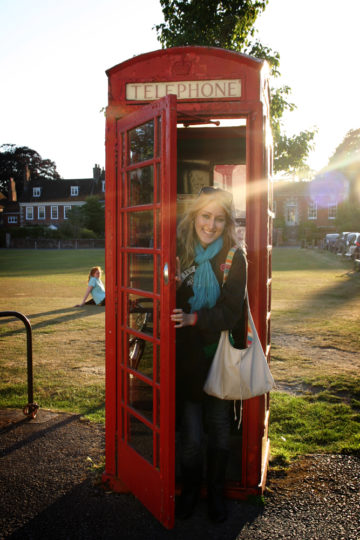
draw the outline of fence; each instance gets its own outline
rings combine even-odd
[[[6,247],[24,249],[87,249],[98,248],[100,249],[105,247],[105,239],[60,239],[36,238],[38,239],[30,238],[12,238]]]

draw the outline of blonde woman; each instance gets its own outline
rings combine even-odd
[[[170,316],[177,329],[176,346],[176,378],[177,418],[180,424],[182,492],[176,508],[178,517],[186,519],[193,514],[201,490],[203,463],[203,420],[205,421],[207,433],[207,487],[209,516],[215,522],[223,522],[227,516],[224,495],[225,476],[230,444],[230,402],[206,395],[203,391],[203,386],[222,331],[231,329],[235,345],[242,348],[246,347],[246,330],[247,326],[245,298],[247,275],[247,264],[245,250],[239,247],[235,252],[230,270],[225,285],[223,279],[226,257],[230,248],[238,245],[235,227],[233,204],[231,194],[223,190],[207,187],[202,190],[178,225],[177,307]]]
[[[105,289],[103,284],[101,280],[101,275],[102,271],[100,266],[96,266],[91,269],[88,278],[88,285],[83,299],[81,303],[76,305],[75,307],[81,307],[85,305],[98,305],[105,306]],[[90,293],[92,295],[92,299],[86,301]]]

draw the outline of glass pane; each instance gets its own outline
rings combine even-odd
[[[140,212],[132,213],[128,214],[129,218],[129,225],[128,229],[129,233],[129,246],[134,247],[144,247],[153,248],[154,241],[153,228],[153,213],[149,211]]]
[[[156,414],[155,423],[157,427],[160,427],[160,393],[159,389],[157,389],[155,390],[156,402]]]
[[[161,267],[161,257],[159,256],[158,255],[156,259],[157,261],[157,270],[158,268],[157,277],[157,293],[160,293],[161,291],[161,281],[163,274],[163,270]]]
[[[118,232],[119,246],[121,246],[121,248],[124,244],[123,240],[124,240],[123,236],[125,235],[123,233],[124,231],[123,223],[124,224],[123,218],[123,214],[121,213],[119,213],[118,226]],[[120,258],[120,256],[118,253],[118,257]]]
[[[126,174],[124,173],[122,173],[121,178],[121,184],[119,188],[120,200],[120,205],[121,207],[126,206],[125,201],[125,192]]]
[[[129,414],[129,445],[139,454],[152,464],[153,462],[153,431],[144,424],[136,418]]]
[[[153,413],[153,390],[151,386],[142,381],[132,374],[128,374],[128,405],[134,409],[152,423]]]
[[[153,344],[132,334],[129,334],[129,367],[140,372],[144,375],[152,379],[153,375]]]
[[[129,206],[135,206],[145,204],[152,204],[153,200],[154,179],[153,178],[153,166],[146,166],[148,167],[140,168],[130,172],[129,177]]]
[[[128,304],[128,326],[133,329],[144,334],[153,335],[153,299],[139,296],[138,295],[130,294]]]
[[[129,256],[129,283],[130,287],[145,290],[151,292],[153,289],[153,255],[132,253]]]
[[[157,321],[156,319],[157,325],[157,338],[160,339],[160,325],[161,327],[160,318],[160,303],[158,302],[154,305],[156,305],[156,309]]]
[[[128,132],[129,152],[130,164],[138,163],[153,158],[154,154],[154,122],[153,120],[136,128]]]
[[[156,155],[157,157],[161,156],[161,117],[158,117],[157,120],[157,142]]]
[[[157,469],[160,469],[160,438],[159,433],[155,433],[156,449],[156,459],[154,465]]]
[[[160,348],[158,345],[156,348],[156,376],[155,381],[158,383],[160,383]]]
[[[160,202],[161,192],[161,170],[160,163],[157,163],[156,166],[156,177],[157,187],[156,194],[157,192],[156,202]]]
[[[156,214],[156,247],[158,250],[161,246],[161,234],[160,215],[160,211],[157,211]]]

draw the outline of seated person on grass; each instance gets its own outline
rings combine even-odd
[[[98,266],[91,268],[88,280],[88,286],[84,297],[81,303],[76,305],[75,307],[80,307],[86,305],[98,305],[105,306],[105,289],[103,284],[101,280],[101,267]],[[85,301],[91,292],[92,299]]]

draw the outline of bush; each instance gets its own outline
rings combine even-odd
[[[13,238],[39,238],[44,236],[45,227],[41,226],[34,226],[30,227],[25,227],[13,228],[5,232],[9,232]]]
[[[86,228],[82,228],[80,231],[80,238],[89,239],[96,239],[98,236],[94,231]]]
[[[311,222],[303,222],[299,224],[298,229],[298,238],[307,242],[312,242],[313,240],[317,240],[321,238],[323,233],[319,231],[315,223]]]

